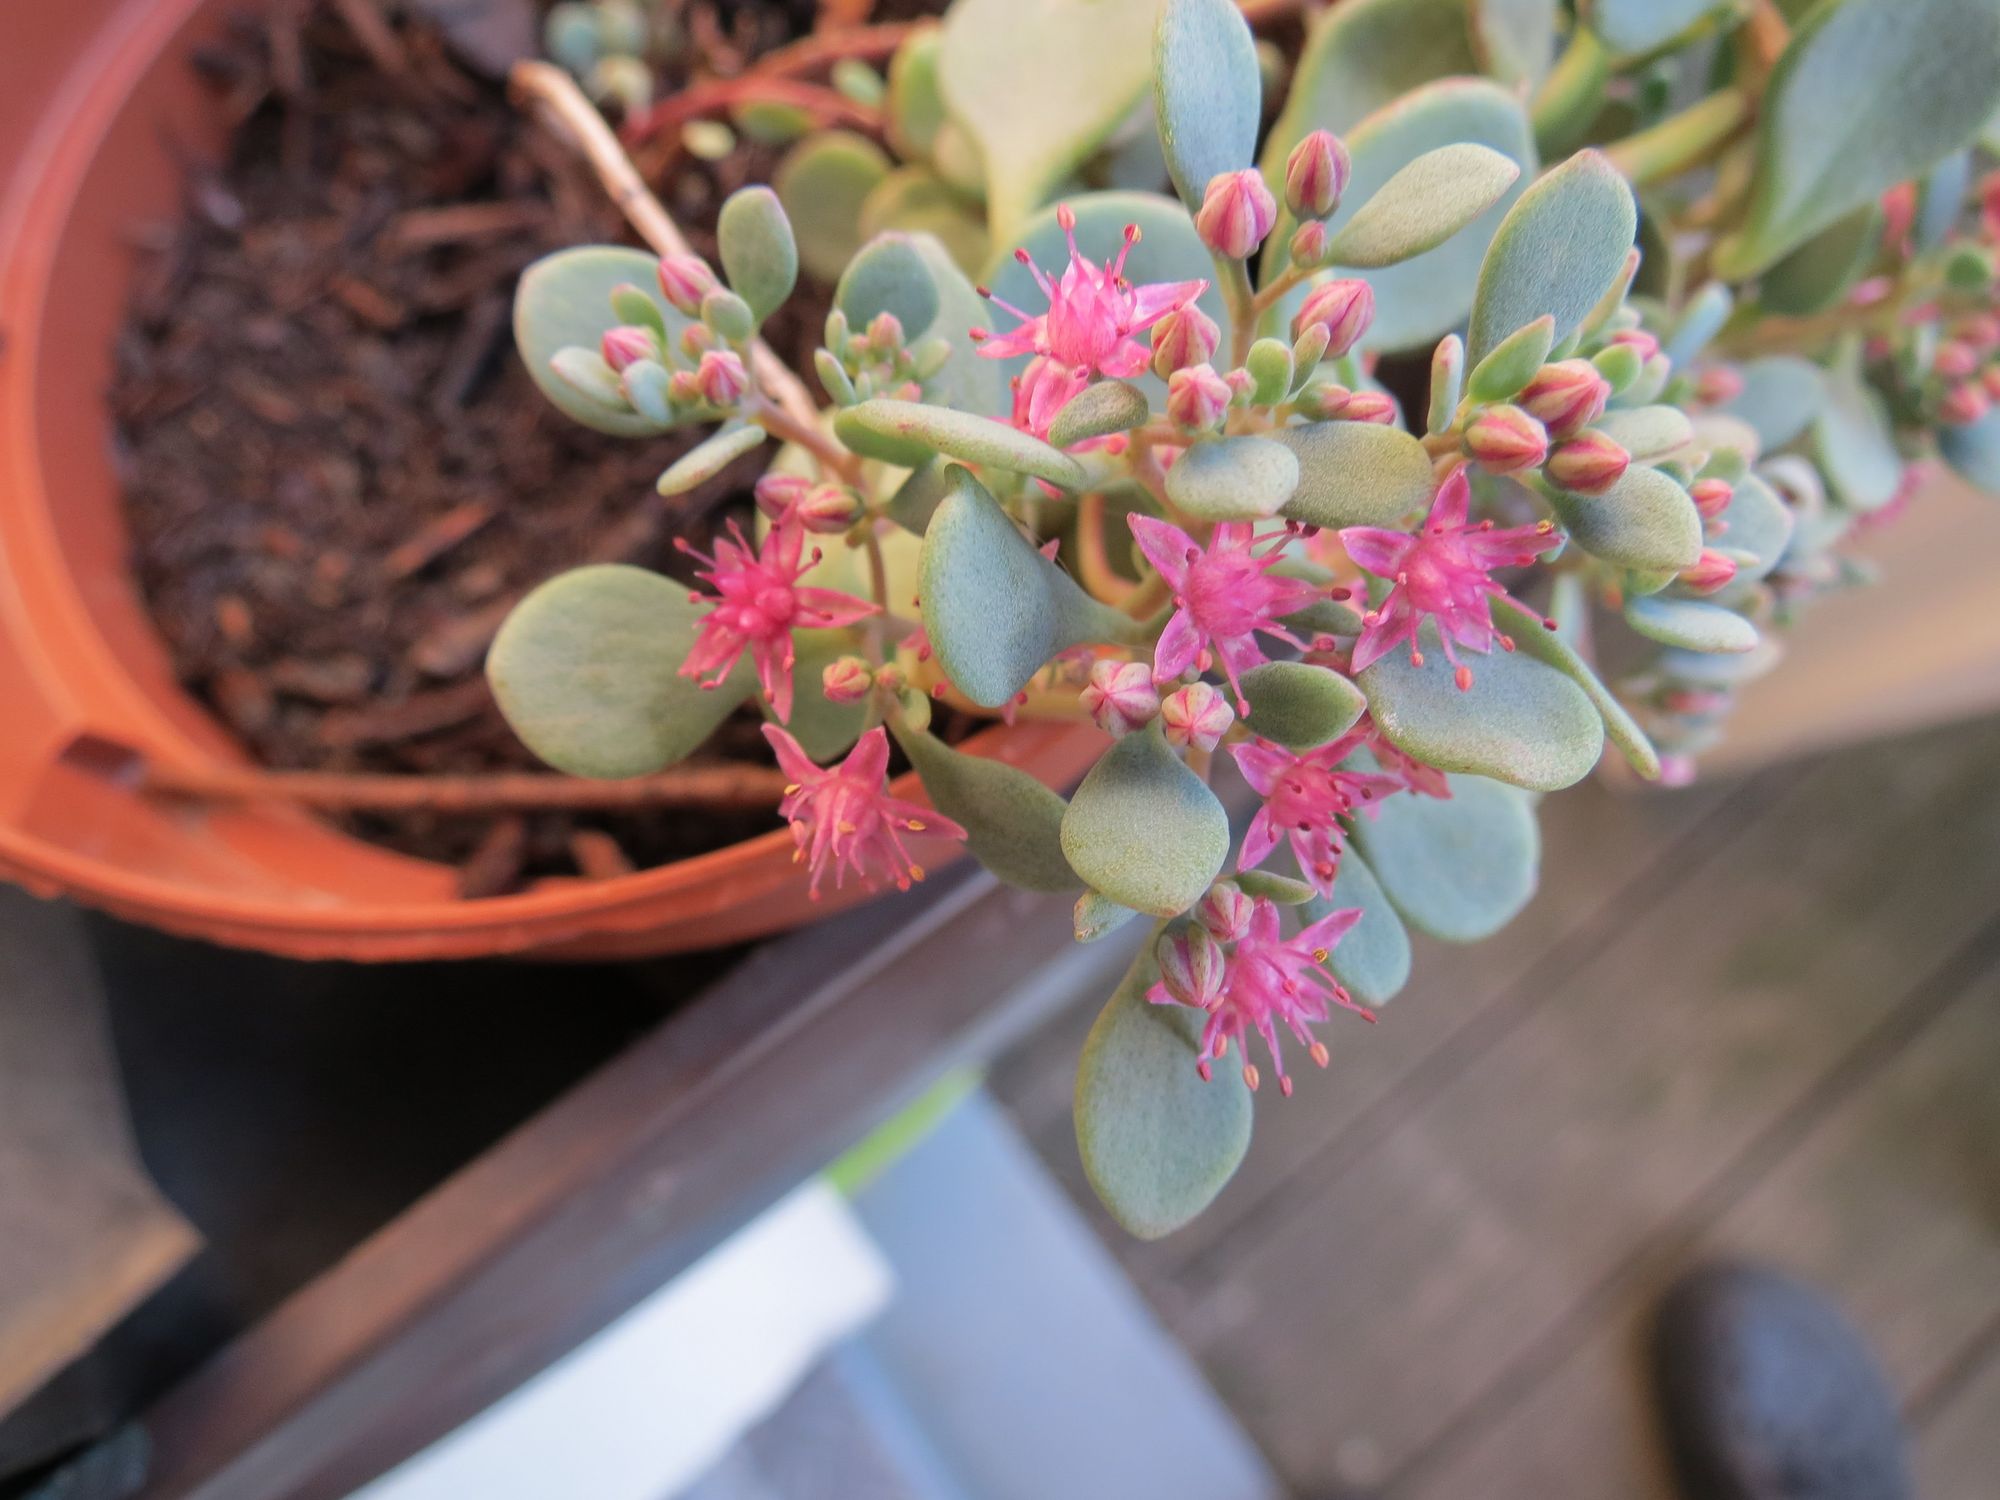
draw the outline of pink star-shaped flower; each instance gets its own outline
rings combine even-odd
[[[1253,1032],[1262,1038],[1271,1055],[1282,1093],[1288,1098],[1294,1090],[1280,1051],[1280,1024],[1290,1031],[1319,1067],[1327,1066],[1329,1051],[1307,1028],[1329,1018],[1334,1004],[1373,1020],[1323,966],[1331,951],[1364,915],[1357,907],[1332,911],[1288,938],[1281,938],[1279,910],[1272,901],[1259,899],[1250,918],[1248,930],[1230,952],[1220,995],[1208,1004],[1197,1067],[1203,1079],[1211,1077],[1211,1062],[1227,1054],[1232,1039],[1244,1049],[1244,1080],[1254,1090],[1260,1082],[1259,1069],[1248,1059],[1247,1040]],[[1155,984],[1146,995],[1152,1003],[1177,1003],[1163,984]]]
[[[1381,607],[1364,614],[1364,627],[1353,652],[1352,669],[1358,673],[1406,641],[1413,665],[1423,665],[1417,636],[1424,616],[1435,618],[1446,657],[1454,667],[1459,688],[1470,687],[1472,671],[1458,660],[1453,643],[1487,654],[1496,642],[1511,650],[1513,643],[1494,628],[1489,599],[1507,592],[1488,576],[1494,568],[1525,565],[1562,543],[1551,522],[1496,530],[1490,521],[1468,526],[1469,483],[1462,465],[1443,482],[1420,529],[1413,534],[1368,527],[1347,527],[1338,534],[1351,559],[1363,569],[1394,584]]]
[[[965,829],[932,809],[888,795],[886,783],[890,746],[880,725],[865,733],[839,766],[824,768],[815,764],[786,730],[766,723],[762,730],[791,784],[778,810],[790,825],[796,846],[795,860],[810,863],[812,899],[818,899],[821,878],[831,869],[837,889],[851,870],[868,889],[887,881],[903,891],[924,878],[924,871],[912,861],[902,838],[905,832],[965,839]]]
[[[1303,650],[1308,645],[1280,624],[1281,618],[1309,606],[1320,594],[1309,582],[1274,575],[1270,570],[1280,561],[1288,533],[1280,531],[1262,539],[1267,545],[1259,552],[1252,523],[1235,522],[1218,525],[1206,550],[1181,529],[1157,518],[1134,514],[1128,520],[1142,553],[1171,588],[1176,608],[1156,646],[1154,669],[1156,682],[1175,679],[1192,667],[1208,671],[1207,648],[1212,647],[1230,684],[1239,713],[1248,713],[1238,674],[1268,659],[1255,635],[1262,632]]]
[[[1231,748],[1245,781],[1265,800],[1246,830],[1238,860],[1239,871],[1258,867],[1284,838],[1288,838],[1302,874],[1323,895],[1330,894],[1344,847],[1344,829],[1340,821],[1358,808],[1404,789],[1406,782],[1398,776],[1342,768],[1341,764],[1371,733],[1363,727],[1325,745],[1300,754],[1259,738]]]
[[[696,575],[714,589],[714,595],[693,594],[692,599],[714,606],[697,624],[697,639],[679,673],[712,689],[722,684],[746,649],[752,653],[763,692],[780,722],[788,722],[793,693],[794,628],[842,627],[875,612],[876,605],[835,590],[799,586],[798,579],[822,556],[817,547],[805,557],[803,528],[792,525],[775,526],[754,554],[733,520],[728,535],[717,539],[711,554],[703,555],[682,538],[676,545],[704,565]]]

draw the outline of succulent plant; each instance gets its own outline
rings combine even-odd
[[[775,436],[753,536],[734,530],[699,560],[696,591],[626,567],[565,574],[525,601],[496,640],[488,670],[509,720],[546,760],[582,775],[637,775],[688,754],[736,706],[758,701],[793,788],[783,807],[812,881],[914,882],[923,848],[959,838],[1002,879],[1076,894],[1080,941],[1143,918],[1153,931],[1085,1045],[1075,1104],[1084,1165],[1114,1216],[1137,1234],[1167,1233],[1206,1205],[1248,1149],[1252,1093],[1267,1076],[1290,1095],[1283,1033],[1324,1067],[1333,1010],[1373,1015],[1407,980],[1410,929],[1467,943],[1510,921],[1537,883],[1536,799],[1590,775],[1609,741],[1640,777],[1684,779],[1742,686],[1778,658],[1777,625],[1856,574],[1840,544],[1902,505],[1932,457],[2000,490],[2000,322],[1992,298],[2000,187],[1975,182],[1974,145],[2000,102],[2000,0],[1828,0],[1788,28],[1778,7],[1713,0],[1591,0],[1575,8],[1459,0],[1348,0],[1314,21],[1263,147],[1260,50],[1231,0],[1103,0],[1090,6],[960,0],[942,29],[906,44],[885,84],[898,148],[981,195],[996,255],[976,287],[940,235],[891,229],[845,264],[815,368],[830,408],[804,415],[773,387],[755,332],[792,293],[801,254],[778,197],[746,189],[721,213],[720,265],[595,246],[554,255],[523,277],[516,316],[520,350],[551,400],[583,423],[636,437],[713,427],[660,477],[662,493],[684,491]],[[1106,749],[1069,798],[929,732],[934,699],[977,714],[1073,715],[1105,731]],[[1071,191],[1073,173],[1117,141],[1150,94],[1158,173],[1176,192]],[[1209,780],[1226,753],[1258,804],[1239,834]],[[895,801],[884,785],[891,736],[921,775],[931,808]],[[1593,663],[1604,635],[1642,663],[1608,684]]]

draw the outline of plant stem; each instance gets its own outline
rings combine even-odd
[[[1219,257],[1215,261],[1230,320],[1232,344],[1231,368],[1242,366],[1255,336],[1255,330],[1260,311],[1251,284],[1247,266],[1243,260],[1225,260]]]
[[[408,775],[239,769],[230,767],[189,768],[147,764],[139,775],[138,790],[159,795],[227,803],[282,802],[339,810],[462,812],[660,808],[707,806],[752,809],[774,806],[783,794],[787,778],[775,768],[750,765],[690,766],[651,776],[612,781],[531,773]]]
[[[1101,492],[1093,491],[1083,496],[1078,508],[1076,537],[1079,576],[1089,592],[1101,600],[1117,606],[1130,596],[1136,586],[1115,572],[1110,562],[1104,527],[1104,498]]]
[[[808,423],[798,421],[791,412],[764,401],[746,407],[746,416],[775,436],[804,448],[824,467],[852,485],[860,481],[860,462],[826,435],[815,420]]]

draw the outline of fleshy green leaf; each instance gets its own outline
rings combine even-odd
[[[836,282],[863,241],[862,212],[864,203],[892,169],[891,160],[871,139],[845,130],[828,130],[813,134],[790,149],[772,177],[775,189],[797,232],[800,257],[808,273],[821,282]]]
[[[1302,662],[1269,662],[1245,672],[1240,680],[1251,709],[1246,722],[1254,733],[1292,749],[1307,749],[1328,743],[1350,729],[1367,709],[1367,699],[1352,682],[1331,669]]]
[[[1725,326],[1735,305],[1735,296],[1725,284],[1709,280],[1689,300],[1674,323],[1671,336],[1662,342],[1662,351],[1677,368],[1683,367],[1700,353]]]
[[[947,116],[940,77],[942,37],[938,28],[923,28],[910,33],[891,58],[887,81],[886,120],[890,139],[904,159],[924,159],[930,156],[936,137]]]
[[[721,427],[679,458],[660,475],[656,487],[662,496],[677,495],[697,487],[718,475],[732,463],[761,446],[767,438],[765,430],[758,426],[732,422]]]
[[[1087,885],[1120,903],[1157,916],[1174,916],[1194,906],[1220,871],[1230,849],[1228,817],[1211,790],[1167,746],[1157,722],[1117,740],[1078,786],[1063,820],[1060,842],[1070,865]]]
[[[1008,235],[1121,124],[1143,96],[1151,79],[1152,39],[1159,0],[960,0],[946,15],[940,77],[950,113],[975,139],[984,163],[990,219],[997,238]]]
[[[1535,86],[1547,75],[1556,55],[1560,0],[1473,0],[1471,7],[1472,41],[1483,71],[1507,86]]]
[[[856,454],[912,467],[936,452],[966,462],[1041,478],[1068,490],[1081,486],[1085,473],[1075,460],[1033,436],[994,419],[972,413],[910,401],[877,398],[837,412],[834,422],[836,436]]]
[[[1449,801],[1411,794],[1387,798],[1356,822],[1355,839],[1390,902],[1411,926],[1441,940],[1464,943],[1485,939],[1505,926],[1533,896],[1538,877],[1539,833],[1530,799],[1514,789],[1477,776],[1451,776]]]
[[[1199,209],[1210,178],[1252,164],[1261,114],[1262,84],[1253,38],[1234,0],[1167,0],[1157,25],[1154,56],[1154,100],[1159,138],[1175,188],[1191,211]]]
[[[1545,315],[1503,339],[1480,362],[1469,377],[1469,391],[1473,399],[1484,402],[1506,401],[1520,391],[1536,373],[1547,358],[1553,343],[1553,319]]]
[[[1602,153],[1584,150],[1548,173],[1522,193],[1495,233],[1480,270],[1467,339],[1469,360],[1476,363],[1504,338],[1542,316],[1552,315],[1558,344],[1576,330],[1622,277],[1637,228],[1636,204],[1629,186]]]
[[[991,495],[963,469],[954,466],[946,472],[953,489],[937,507],[925,532],[919,567],[921,610],[930,644],[949,680],[976,703],[995,708],[1005,705],[1054,654],[1075,644],[1128,639],[1134,629],[1132,621],[1094,600],[1021,534]]]
[[[967,847],[986,869],[1008,883],[1031,890],[1060,893],[1076,890],[1081,883],[1064,857],[1060,837],[1066,801],[1029,773],[1003,762],[957,751],[923,730],[905,728],[892,719],[890,728],[922,780],[928,797],[939,812],[967,829]]]
[[[913,341],[927,333],[939,315],[940,305],[936,284],[922,255],[910,236],[889,234],[878,237],[854,254],[839,276],[834,302],[856,330],[864,330],[875,317],[885,312],[895,317],[904,329],[906,339]]]
[[[1542,620],[1504,597],[1491,600],[1494,622],[1515,641],[1517,651],[1561,672],[1581,689],[1600,716],[1607,736],[1642,777],[1656,781],[1661,771],[1658,753],[1641,727],[1560,630],[1550,630]]]
[[[1429,504],[1433,490],[1431,463],[1420,441],[1399,429],[1361,422],[1323,422],[1274,430],[1267,436],[1291,449],[1298,459],[1299,485],[1281,512],[1289,519],[1330,529],[1356,525],[1387,525]]]
[[[933,457],[911,472],[886,502],[885,510],[890,519],[905,530],[920,537],[924,535],[935,511],[952,489],[949,473],[952,466],[947,460]]]
[[[1131,430],[1144,424],[1150,415],[1150,405],[1145,392],[1130,382],[1119,380],[1101,380],[1087,387],[1061,409],[1051,423],[1048,436],[1052,445],[1065,450],[1090,439]]]
[[[1775,638],[1766,637],[1751,651],[1740,653],[1701,653],[1673,647],[1661,653],[1656,663],[1657,670],[1671,679],[1698,686],[1735,687],[1755,680],[1775,669],[1782,657],[1782,649]]]
[[[862,205],[859,224],[864,235],[871,237],[891,230],[935,235],[961,270],[977,274],[990,259],[991,241],[982,212],[976,212],[972,203],[926,167],[904,167],[890,171],[869,193]]]
[[[881,311],[893,311],[903,324],[907,341],[913,345],[928,336],[950,339],[954,350],[942,369],[924,383],[928,400],[986,416],[1003,417],[1011,411],[1009,372],[1000,361],[979,357],[968,330],[990,325],[990,309],[938,239],[927,233],[889,233],[879,235],[862,250],[841,281],[835,301],[855,328],[864,328]],[[932,298],[923,298],[920,284],[908,280],[913,267],[910,254],[927,270]],[[924,306],[934,302],[936,311],[927,323],[915,321]]]
[[[780,198],[768,187],[741,188],[726,200],[718,217],[717,234],[719,253],[729,285],[749,306],[760,323],[786,301],[796,284],[799,264],[798,245]]]
[[[1827,310],[1841,302],[1880,252],[1884,225],[1882,210],[1871,200],[1818,232],[1765,271],[1759,281],[1758,302],[1762,310],[1787,316],[1807,316]]]
[[[1364,915],[1333,949],[1326,966],[1359,1003],[1378,1010],[1404,988],[1411,972],[1411,946],[1407,930],[1374,874],[1357,849],[1351,847],[1341,856],[1330,898],[1314,897],[1306,906],[1301,919],[1309,923],[1339,909],[1360,909]]]
[[[1946,425],[1938,430],[1938,442],[1941,454],[1954,471],[1971,484],[1989,494],[2000,495],[2000,411],[1991,411],[1976,423],[1965,425]]]
[[[1324,12],[1309,33],[1298,59],[1286,107],[1273,128],[1265,157],[1266,176],[1281,181],[1283,160],[1302,137],[1317,127],[1344,135],[1359,121],[1425,83],[1456,75],[1476,75],[1481,67],[1473,50],[1465,0],[1346,0]]]
[[[1699,652],[1741,653],[1755,648],[1760,637],[1751,622],[1723,606],[1699,600],[1653,596],[1630,599],[1625,610],[1626,621],[1636,633],[1665,644]]]
[[[1722,540],[1732,551],[1755,560],[1747,563],[1739,561],[1737,580],[1747,582],[1763,579],[1776,567],[1793,535],[1795,520],[1793,512],[1763,479],[1748,473],[1735,481],[1733,495],[1725,517],[1727,528]]]
[[[1520,165],[1500,152],[1470,142],[1430,150],[1404,166],[1357,209],[1330,242],[1329,255],[1334,265],[1371,269],[1406,261],[1448,240],[1499,201],[1521,175]]]
[[[1638,463],[1653,460],[1685,448],[1693,441],[1693,430],[1687,415],[1679,408],[1668,404],[1609,410],[1595,425],[1627,451]]]
[[[1261,436],[1244,435],[1201,440],[1187,448],[1166,475],[1166,493],[1175,506],[1199,519],[1211,521],[1261,520],[1276,515],[1300,487],[1300,461],[1290,445]]]
[[[1315,893],[1313,887],[1304,880],[1279,874],[1264,867],[1246,871],[1240,870],[1228,878],[1252,898],[1269,900],[1282,905],[1301,905],[1311,900]]]
[[[1223,1067],[1211,1081],[1201,1080],[1196,1068],[1203,1012],[1187,1007],[1150,1004],[1144,994],[1158,977],[1150,945],[1132,967],[1090,1031],[1079,1062],[1074,1109],[1079,1152],[1087,1178],[1113,1218],[1130,1233],[1145,1239],[1159,1238],[1185,1225],[1207,1207],[1240,1165],[1249,1147],[1253,1116],[1250,1094],[1237,1069]]]
[[[1676,573],[1697,561],[1704,542],[1700,517],[1686,491],[1664,472],[1634,465],[1605,495],[1587,498],[1554,491],[1551,502],[1576,545],[1604,561],[1645,573]]]
[[[1078,943],[1093,943],[1142,914],[1109,899],[1097,892],[1086,889],[1073,907],[1073,936]]]
[[[1586,0],[1578,6],[1584,21],[1613,54],[1621,58],[1641,57],[1662,49],[1710,15],[1727,8],[1728,0]]]
[[[1759,113],[1757,164],[1746,222],[1741,232],[1717,246],[1717,272],[1733,280],[1754,274],[1898,182],[1922,175],[1942,158],[1970,142],[2000,104],[2000,8],[1990,0],[1845,0],[1819,6],[1798,26],[1770,79]]]
[[[1866,512],[1878,509],[1893,498],[1901,482],[1902,465],[1881,399],[1856,374],[1838,370],[1827,372],[1824,399],[1813,424],[1813,450],[1831,491],[1851,509]]]
[[[649,774],[688,756],[752,693],[756,682],[746,659],[714,691],[678,674],[707,607],[690,602],[685,586],[648,570],[622,565],[597,565],[561,574],[536,588],[511,612],[495,638],[485,667],[496,701],[513,729],[538,757],[568,774],[598,778],[623,778]]]
[[[533,263],[522,274],[516,289],[513,314],[515,342],[532,380],[553,405],[583,425],[618,436],[648,436],[662,431],[660,424],[634,412],[612,411],[590,400],[551,369],[551,361],[566,347],[597,351],[603,334],[624,321],[612,308],[613,291],[629,285],[651,304],[660,323],[676,340],[688,321],[656,297],[657,258],[624,247],[588,246],[560,250]]]
[[[1487,776],[1535,791],[1559,791],[1588,775],[1600,757],[1605,732],[1598,712],[1575,682],[1538,661],[1497,649],[1484,657],[1467,653],[1474,680],[1462,691],[1442,651],[1434,624],[1427,621],[1419,638],[1425,666],[1412,666],[1408,652],[1398,648],[1357,676],[1376,724],[1393,745],[1412,757],[1445,770]]]
[[[1744,383],[1742,390],[1724,409],[1748,422],[1756,431],[1765,452],[1786,446],[1810,425],[1825,400],[1824,373],[1815,363],[1793,355],[1774,355],[1752,360],[1738,367]]]

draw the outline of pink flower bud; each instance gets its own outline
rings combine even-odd
[[[1980,363],[1978,354],[1969,344],[1956,340],[1944,343],[1938,350],[1934,360],[1934,368],[1937,374],[1947,380],[1962,380],[1974,373]]]
[[[1228,943],[1238,941],[1247,934],[1256,903],[1233,882],[1224,880],[1213,885],[1197,906],[1195,915],[1205,929],[1219,942]]]
[[[1366,282],[1353,279],[1337,279],[1320,284],[1311,290],[1293,321],[1292,332],[1294,339],[1299,338],[1307,327],[1324,325],[1328,336],[1327,353],[1335,359],[1345,355],[1366,332],[1374,316],[1374,293]]]
[[[704,401],[713,407],[724,408],[733,406],[741,399],[748,387],[748,376],[742,360],[733,350],[712,350],[702,355],[695,374],[697,387]]]
[[[1643,360],[1650,360],[1660,352],[1659,340],[1655,335],[1642,329],[1627,329],[1614,334],[1607,340],[1608,345],[1632,347]]]
[[[830,535],[845,532],[865,513],[863,503],[855,492],[839,484],[829,482],[811,486],[799,502],[793,514],[808,532]]]
[[[1256,380],[1246,368],[1239,367],[1226,372],[1223,378],[1231,393],[1233,402],[1247,402],[1255,392]]]
[[[669,398],[674,405],[691,407],[703,404],[704,398],[700,382],[693,370],[678,370],[673,372],[669,382]]]
[[[1988,365],[1980,372],[1980,383],[1990,397],[2000,399],[2000,365]]]
[[[869,351],[879,356],[891,355],[903,346],[905,335],[903,326],[894,314],[885,310],[877,314],[867,326],[866,341]]]
[[[681,351],[689,360],[698,360],[704,353],[717,346],[717,340],[713,331],[704,324],[695,321],[682,330],[680,338]]]
[[[1349,393],[1327,413],[1330,419],[1393,426],[1397,419],[1397,410],[1393,399],[1384,392],[1366,390]]]
[[[1733,498],[1733,487],[1727,480],[1712,477],[1695,481],[1689,491],[1697,510],[1704,520],[1716,520],[1727,510]]]
[[[691,254],[664,256],[659,265],[659,280],[662,292],[669,304],[686,317],[698,317],[703,299],[720,285],[716,275],[704,260]]]
[[[1610,394],[1610,384],[1588,359],[1569,359],[1542,366],[1517,396],[1519,406],[1543,425],[1552,437],[1569,437],[1603,416]]]
[[[1518,406],[1503,403],[1486,407],[1469,423],[1464,436],[1464,448],[1468,455],[1492,474],[1507,474],[1537,467],[1547,458],[1549,450],[1548,435],[1542,424]]]
[[[1741,395],[1745,387],[1744,379],[1733,366],[1712,366],[1700,372],[1695,381],[1695,397],[1698,402],[1707,406],[1727,405]]]
[[[656,337],[650,330],[636,326],[620,326],[607,331],[601,339],[601,354],[606,363],[616,372],[622,373],[629,365],[642,360],[659,360],[662,352]]]
[[[1556,445],[1548,454],[1545,471],[1549,480],[1560,488],[1573,494],[1595,496],[1604,494],[1621,479],[1629,467],[1630,454],[1602,431],[1587,430]]]
[[[1080,694],[1080,704],[1099,727],[1112,736],[1122,736],[1143,727],[1159,713],[1161,704],[1148,664],[1140,662],[1121,662],[1102,660],[1093,664],[1089,681]]]
[[[1293,149],[1288,158],[1285,181],[1286,203],[1294,215],[1302,219],[1321,220],[1335,211],[1347,186],[1351,170],[1350,154],[1343,143],[1328,130],[1318,129],[1307,134]]]
[[[1207,682],[1196,682],[1169,693],[1160,705],[1160,712],[1165,736],[1171,744],[1212,752],[1237,716],[1223,693]]]
[[[1208,363],[1220,343],[1220,327],[1192,302],[1185,307],[1169,313],[1154,325],[1151,337],[1152,353],[1151,367],[1154,374],[1164,379],[1178,370]]]
[[[1177,931],[1162,934],[1155,946],[1155,956],[1159,966],[1162,987],[1170,998],[1181,1004],[1207,1009],[1216,1003],[1222,995],[1226,973],[1226,955],[1207,930],[1199,925],[1189,925]]]
[[[1942,420],[1951,425],[1968,425],[1979,421],[1991,407],[1992,401],[1982,383],[1968,381],[1954,386],[1946,392],[1940,403],[1939,409]]]
[[[1203,363],[1174,371],[1169,378],[1167,412],[1172,422],[1185,429],[1198,432],[1212,430],[1220,425],[1231,401],[1233,393],[1227,381],[1208,364]]]
[[[1713,549],[1703,549],[1696,563],[1678,574],[1678,582],[1696,592],[1705,594],[1717,591],[1733,579],[1737,571],[1737,564],[1729,557]]]
[[[1277,216],[1277,204],[1260,173],[1250,167],[1236,171],[1217,174],[1207,185],[1202,205],[1195,218],[1196,228],[1205,245],[1226,259],[1239,260],[1248,257],[1272,230]]]
[[[813,481],[799,475],[770,472],[757,479],[753,492],[757,508],[774,522],[785,523],[793,519],[800,504],[813,487]]]
[[[1330,235],[1324,221],[1313,219],[1304,223],[1294,232],[1289,245],[1290,260],[1295,267],[1311,269],[1321,266],[1327,259]]]
[[[845,655],[828,664],[823,670],[822,679],[823,691],[827,699],[837,704],[850,705],[861,702],[869,695],[873,682],[873,671],[869,663],[859,656]]]

